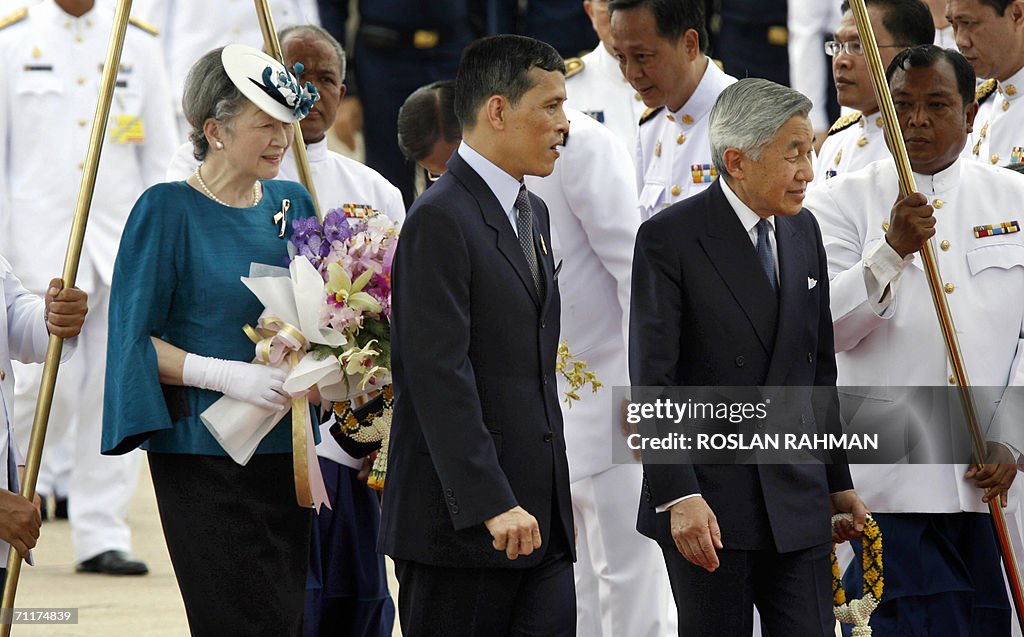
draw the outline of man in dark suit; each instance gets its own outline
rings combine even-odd
[[[448,164],[448,171],[416,201],[405,222],[393,269],[393,367],[395,403],[380,547],[395,559],[400,591],[398,606],[404,635],[575,635],[573,526],[563,428],[554,375],[561,303],[551,254],[548,209],[524,188],[524,175],[549,175],[569,126],[564,114],[564,64],[553,47],[529,38],[508,35],[482,39],[465,50],[456,80],[455,111],[463,127],[463,142]]]
[[[709,117],[712,158],[722,178],[702,193],[667,208],[641,226],[635,247],[630,326],[631,383],[638,386],[835,386],[836,375],[826,260],[817,223],[802,206],[806,185],[812,178],[812,129],[807,115],[812,103],[798,92],[762,79],[744,79],[722,91]],[[853,512],[855,524],[840,523],[837,533],[843,540],[861,533],[867,511],[854,491],[844,455],[837,464],[645,464],[645,483],[638,516],[638,529],[662,545],[679,613],[679,635],[747,636],[751,633],[754,604],[771,634],[799,637],[833,636],[829,556],[831,511]],[[839,426],[834,409],[817,409],[809,404],[788,405],[787,410],[813,414],[820,426],[836,432]]]

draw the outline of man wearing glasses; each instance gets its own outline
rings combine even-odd
[[[872,86],[867,60],[862,49],[854,16],[848,1],[843,1],[842,18],[834,40],[826,42],[825,51],[832,59],[832,69],[839,105],[857,110],[840,118],[832,127],[818,154],[814,169],[817,178],[811,185],[819,185],[829,178],[858,169],[888,156],[889,152],[885,144],[882,119]],[[935,35],[928,7],[920,0],[867,0],[866,4],[871,24],[878,44],[883,67],[887,67],[894,57],[905,48],[932,43]]]

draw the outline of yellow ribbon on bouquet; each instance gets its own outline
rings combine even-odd
[[[330,506],[315,450],[310,437],[309,406],[307,396],[291,398],[293,469],[296,497],[299,505],[306,508],[319,508],[320,503]],[[296,327],[276,317],[270,316],[261,316],[255,328],[245,324],[243,331],[255,344],[256,359],[260,363],[276,367],[286,361],[290,370],[294,369],[308,349],[309,341]]]

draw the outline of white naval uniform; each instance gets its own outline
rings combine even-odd
[[[40,363],[44,360],[48,344],[49,336],[44,320],[44,303],[41,298],[28,292],[12,271],[9,263],[0,257],[0,292],[3,310],[0,314],[0,400],[4,404],[0,416],[4,422],[0,429],[0,487],[17,493],[19,488],[16,467],[24,464],[25,460],[16,441],[12,425],[14,388],[15,379],[11,363],[12,359],[25,363]],[[61,361],[69,358],[75,347],[76,338],[65,340]],[[0,539],[0,559],[5,568],[8,559],[9,544]]]
[[[164,57],[167,61],[172,94],[176,96],[175,105],[182,137],[178,141],[184,141],[190,129],[182,113],[180,101],[188,71],[202,55],[218,47],[233,43],[243,44],[262,49],[264,43],[254,4],[251,0],[217,0],[214,4],[195,0],[137,0],[133,5],[132,15],[143,19],[160,29]],[[268,4],[277,29],[298,24],[320,24],[316,0],[269,0]]]
[[[952,374],[919,255],[901,260],[884,239],[891,208],[899,195],[893,160],[882,160],[852,174],[838,177],[809,192],[804,204],[818,218],[829,263],[831,303],[835,332],[839,386],[872,386],[884,401],[887,386],[949,386]],[[1024,232],[975,238],[974,226],[1024,220],[1019,203],[1024,199],[1024,176],[961,158],[947,169],[933,176],[914,174],[917,186],[936,210],[935,253],[969,377],[974,387],[1000,387],[1024,385],[1020,359],[1024,346]],[[850,465],[858,493],[872,511],[938,513],[985,512],[980,491],[962,478],[967,466],[947,464]],[[993,405],[978,402],[983,426],[992,420]],[[889,284],[889,296],[880,295]]]
[[[76,285],[90,294],[90,312],[82,337],[80,355],[60,371],[47,438],[55,444],[64,430],[75,435],[73,467],[69,493],[72,536],[77,562],[109,550],[130,550],[130,535],[125,516],[134,491],[140,456],[101,457],[99,451],[101,412],[106,354],[106,307],[113,266],[124,223],[136,199],[147,187],[161,180],[176,138],[171,96],[157,38],[137,27],[129,25],[111,108]],[[0,215],[3,225],[1,253],[6,256],[29,290],[41,294],[62,268],[83,168],[113,16],[112,8],[104,4],[75,19],[48,0],[32,7],[25,18],[0,31],[0,102]],[[19,439],[28,441],[41,369],[28,367],[18,369],[14,420]]]
[[[859,111],[838,120],[829,133],[816,157],[814,168],[814,178],[810,185],[811,189],[836,176],[846,174],[864,167],[873,162],[891,156],[885,142],[882,116],[878,113],[865,117]]]
[[[787,46],[791,87],[811,99],[813,106],[809,115],[814,131],[821,131],[830,127],[827,109],[829,85],[827,79],[830,75],[830,58],[824,53],[824,43],[837,29],[841,18],[839,2],[827,2],[820,0],[787,0],[787,29],[789,36]]]
[[[963,155],[985,163],[1001,166],[1024,161],[1024,101],[1020,101],[1024,94],[1024,67],[1003,82],[996,82],[996,88],[980,104],[969,139]],[[985,89],[986,83],[979,87],[979,92]]]
[[[663,107],[652,112],[641,122],[635,156],[640,208],[642,220],[646,220],[666,207],[704,190],[717,174],[712,165],[708,126],[710,112],[720,92],[737,80],[726,74],[708,58],[707,68],[696,89],[679,111],[674,113]]]
[[[593,394],[588,387],[578,391],[580,400],[562,408],[574,515],[578,531],[576,565],[577,635],[591,637],[662,637],[676,633],[674,604],[663,559],[656,543],[640,535],[634,528],[642,481],[640,464],[612,464],[612,438],[624,436],[613,428],[611,417],[620,408],[612,403],[612,387],[629,385],[626,344],[633,244],[640,220],[636,210],[635,183],[630,163],[622,159],[626,149],[613,134],[580,112],[566,107],[571,133],[552,174],[544,178],[527,176],[526,186],[546,202],[550,215],[551,247],[556,264],[560,263],[559,286],[562,295],[561,334],[574,356],[585,361],[604,386]],[[560,397],[568,390],[565,379],[558,375]]]
[[[639,95],[623,76],[617,61],[600,42],[595,49],[581,58],[584,65],[581,71],[566,78],[567,99],[564,106],[584,112],[605,125],[617,136],[630,151],[635,148],[639,121],[646,108]]]

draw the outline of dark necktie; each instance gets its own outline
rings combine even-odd
[[[525,257],[539,295],[541,293],[541,281],[538,263],[533,237],[533,215],[526,188],[524,184],[520,189],[516,200],[517,218],[516,226],[520,245]]]
[[[776,292],[778,292],[778,282],[775,267],[773,253],[769,238],[770,227],[767,219],[761,219],[757,224],[757,256],[772,288]]]

